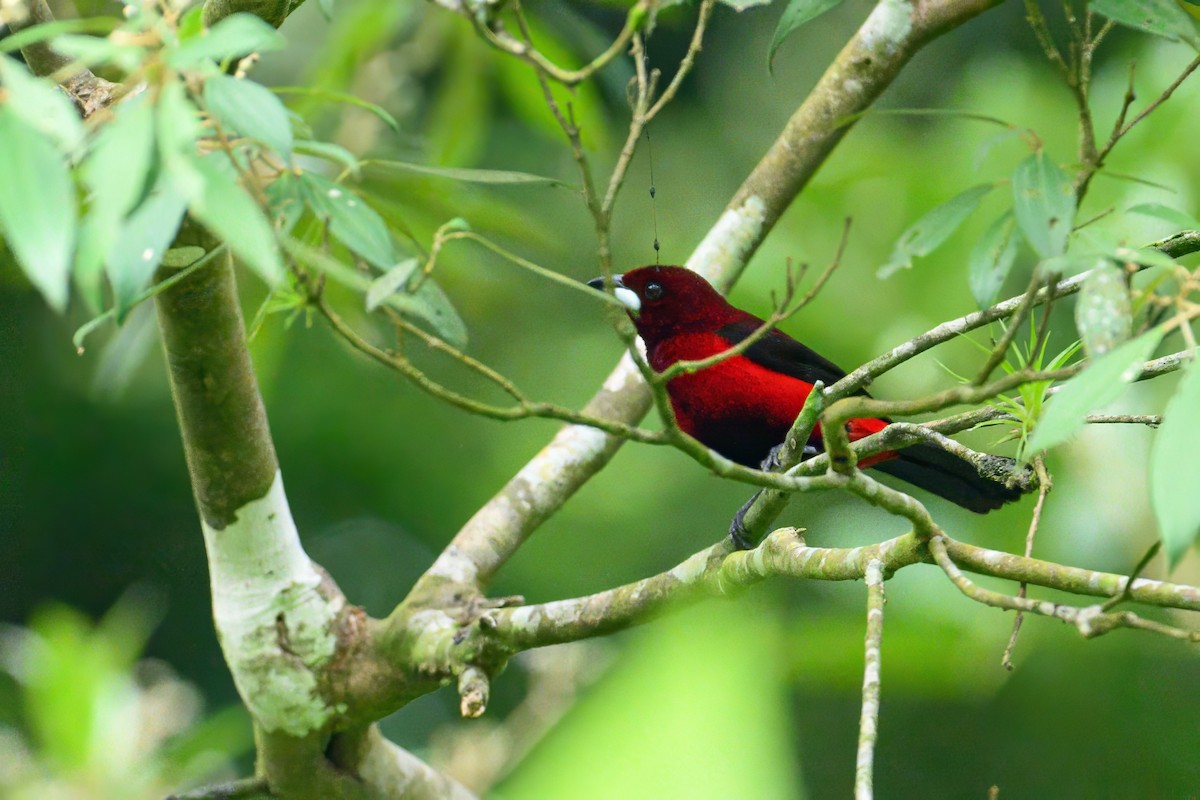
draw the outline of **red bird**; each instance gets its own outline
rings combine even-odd
[[[703,444],[739,464],[757,467],[782,443],[817,380],[829,387],[846,374],[839,367],[780,331],[774,329],[744,352],[706,369],[670,379],[667,389],[679,427]],[[679,361],[709,358],[744,340],[764,323],[761,319],[729,304],[708,282],[694,272],[678,266],[647,266],[613,277],[615,296],[624,304],[646,346],[650,366],[659,373]],[[971,463],[932,444],[922,443],[897,451],[889,451],[861,460],[859,467],[874,467],[977,513],[985,513],[1022,496],[1020,491],[980,475]],[[846,427],[853,442],[888,426],[886,419],[863,418],[850,420]],[[817,427],[807,444],[821,450],[821,435]],[[588,285],[603,289],[603,279],[594,279]]]

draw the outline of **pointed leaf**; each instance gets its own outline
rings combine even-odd
[[[1126,212],[1155,217],[1165,221],[1183,230],[1200,230],[1200,220],[1185,212],[1159,203],[1144,203],[1129,208]]]
[[[1014,213],[1020,229],[1035,252],[1043,259],[1061,255],[1065,252],[1076,209],[1076,201],[1071,179],[1040,150],[1019,163],[1013,176]]]
[[[125,222],[106,258],[106,271],[114,293],[117,321],[123,320],[137,297],[149,284],[154,273],[175,237],[186,209],[186,201],[182,194],[172,186],[169,180],[160,180],[154,190]]]
[[[981,309],[991,306],[1009,274],[1015,261],[1018,239],[1015,235],[1015,220],[1009,210],[999,217],[978,240],[969,257],[968,281],[973,296]]]
[[[978,206],[984,197],[994,188],[994,184],[983,184],[968,189],[930,210],[903,232],[896,244],[888,261],[877,271],[877,277],[885,279],[901,269],[911,268],[913,258],[926,255],[942,244],[966,219]]]
[[[1065,442],[1082,427],[1088,414],[1113,402],[1123,394],[1129,383],[1139,376],[1144,363],[1151,355],[1163,336],[1163,328],[1157,327],[1092,361],[1081,373],[1066,384],[1047,401],[1044,413],[1037,423],[1029,440],[1026,454],[1031,455]]]
[[[417,269],[418,263],[416,258],[410,258],[401,262],[370,283],[365,298],[367,312],[373,311],[391,296],[402,288]]]
[[[314,173],[304,173],[302,179],[310,191],[310,202],[314,212],[328,220],[330,232],[351,251],[381,270],[389,270],[396,264],[397,260],[394,246],[383,219],[356,194],[348,189]]]
[[[1163,423],[1156,434],[1150,461],[1150,487],[1151,499],[1169,566],[1174,567],[1200,534],[1200,494],[1197,490],[1197,477],[1200,473],[1200,353],[1195,353],[1165,410]]]
[[[293,142],[293,135],[287,111],[278,97],[265,87],[255,82],[218,73],[208,78],[204,85],[204,102],[207,109],[226,129],[265,144],[285,159],[290,161]]]
[[[1195,22],[1189,16],[1174,0],[1091,0],[1088,7],[1122,25],[1174,41],[1183,41],[1196,46],[1200,43]]]
[[[271,287],[283,279],[284,269],[272,227],[262,210],[239,183],[224,155],[214,154],[207,157],[193,159],[193,167],[204,179],[203,192],[189,201],[190,212],[219,238],[229,245],[232,252]]]
[[[0,56],[0,83],[7,93],[6,105],[29,126],[39,131],[57,144],[58,148],[68,156],[75,152],[83,139],[84,129],[79,113],[64,91],[51,81],[33,76],[26,67],[15,60],[5,56]]]
[[[255,52],[266,52],[280,50],[286,45],[286,40],[276,29],[258,17],[248,13],[236,13],[222,19],[203,35],[183,41],[168,57],[168,63],[178,69],[192,67],[207,59],[219,62],[229,58],[240,58]]]
[[[768,70],[773,69],[773,60],[779,47],[788,36],[801,26],[839,5],[843,0],[789,0],[779,20],[768,49]]]
[[[1103,355],[1129,339],[1132,328],[1132,313],[1131,300],[1123,271],[1107,259],[1101,259],[1093,268],[1085,280],[1075,310],[1076,324],[1088,356],[1094,358]]]
[[[5,104],[0,107],[0,215],[0,231],[26,276],[56,311],[63,312],[67,303],[72,252],[76,236],[77,214],[75,193],[67,166],[62,156],[41,132],[33,129]]]
[[[569,187],[569,184],[554,178],[527,173],[514,171],[442,167],[395,161],[385,161],[371,160],[368,166],[430,175],[463,182],[491,184],[540,184]]]

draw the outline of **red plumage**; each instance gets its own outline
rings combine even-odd
[[[698,372],[676,376],[666,387],[680,428],[713,450],[741,464],[757,466],[782,442],[817,380],[830,386],[846,374],[830,361],[780,331],[774,329],[744,352]],[[731,305],[698,274],[676,266],[641,267],[614,278],[619,298],[630,307],[630,314],[645,345],[650,366],[660,372],[679,361],[699,360],[718,354],[745,339],[764,321]],[[979,474],[971,463],[933,445],[920,444],[898,451],[885,452],[860,461],[860,468],[876,467],[980,514],[1020,497],[1020,492]],[[852,442],[887,427],[886,419],[851,419],[846,428]],[[821,448],[820,429],[814,431],[809,444]]]

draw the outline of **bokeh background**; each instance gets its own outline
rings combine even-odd
[[[140,797],[249,770],[250,730],[212,632],[204,554],[150,308],[74,352],[70,335],[87,317],[79,305],[56,318],[6,259],[0,265],[0,794],[24,797]],[[389,737],[460,774],[498,778],[496,797],[832,797],[850,793],[857,731],[864,609],[862,584],[774,583],[604,641],[521,659],[496,681],[487,719],[463,723],[450,689],[421,699],[382,723]],[[876,785],[880,797],[1014,797],[1188,797],[1200,792],[1200,662],[1194,647],[1124,630],[1092,642],[1044,618],[1026,621],[1011,674],[999,666],[1012,617],[965,601],[934,567],[914,567],[889,581]],[[290,500],[307,550],[372,614],[386,614],[450,537],[555,431],[552,422],[490,422],[439,403],[344,347],[317,319],[270,317],[251,344]],[[775,229],[732,294],[736,303],[765,314],[788,259],[821,267],[833,255],[845,216],[854,219],[844,264],[820,297],[784,328],[847,368],[973,307],[964,268],[971,244],[1005,206],[1005,183],[942,249],[884,282],[874,276],[903,229],[928,209],[975,183],[1004,180],[1030,147],[1001,128],[953,117],[870,115],[858,124]],[[402,122],[399,136],[362,109],[288,96],[316,132],[362,155],[439,165],[521,170],[578,183],[571,160],[528,68],[481,45],[464,20],[414,0],[338,0],[330,22],[309,2],[284,25],[290,48],[263,60],[255,75],[269,85],[316,85],[378,102]],[[780,7],[717,11],[693,76],[651,128],[657,206],[650,206],[647,150],[638,151],[613,222],[618,268],[653,262],[654,217],[665,263],[682,263],[843,42],[870,10],[868,2],[851,0],[786,41],[769,75],[765,55]],[[499,575],[494,591],[540,601],[595,591],[666,569],[720,537],[748,493],[668,449],[630,445],[533,538]],[[452,244],[438,263],[442,281],[471,330],[470,352],[510,376],[532,396],[580,407],[608,372],[622,347],[600,303],[521,271],[470,243]],[[1008,3],[926,48],[888,91],[882,107],[978,110],[1034,131],[1057,162],[1071,164],[1076,134],[1072,98],[1035,46],[1017,5]],[[383,214],[426,246],[436,226],[457,215],[513,251],[582,281],[598,273],[590,217],[571,188],[475,185],[369,168],[359,186]],[[1152,430],[1102,425],[1051,455],[1055,483],[1035,551],[1039,557],[1127,573],[1156,538],[1144,480]],[[1113,154],[1110,171],[1155,184],[1099,176],[1079,219],[1146,201],[1197,211],[1197,86],[1187,85]],[[1093,91],[1101,130],[1106,133],[1135,59],[1139,97],[1151,99],[1191,58],[1187,47],[1116,30],[1099,53]],[[624,20],[618,4],[529,2],[540,42],[565,63],[599,51]],[[782,521],[808,528],[810,542],[835,546],[874,542],[903,532],[903,524],[846,497],[798,497]],[[623,138],[628,63],[616,64],[574,99],[590,156],[605,177]],[[903,398],[951,385],[981,359],[974,345],[956,341],[879,379],[876,394]],[[1033,501],[979,519],[933,499],[930,507],[953,536],[1019,552]],[[687,45],[695,9],[667,9],[649,45],[650,61],[670,74]],[[1090,229],[1138,245],[1172,232],[1163,222],[1114,214]],[[1136,386],[1118,407],[1138,414],[1159,412],[1175,379]],[[1052,350],[1074,340],[1069,303],[1055,313]],[[423,359],[445,381],[489,395],[450,364]],[[1193,551],[1172,575],[1177,581],[1200,582],[1200,562]],[[1012,452],[993,429],[966,437],[974,445]],[[265,293],[248,275],[243,292],[249,318]],[[563,717],[539,744],[534,734]]]

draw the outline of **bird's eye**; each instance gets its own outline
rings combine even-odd
[[[644,289],[644,296],[649,300],[656,300],[662,297],[664,291],[662,285],[656,282],[649,282]]]

